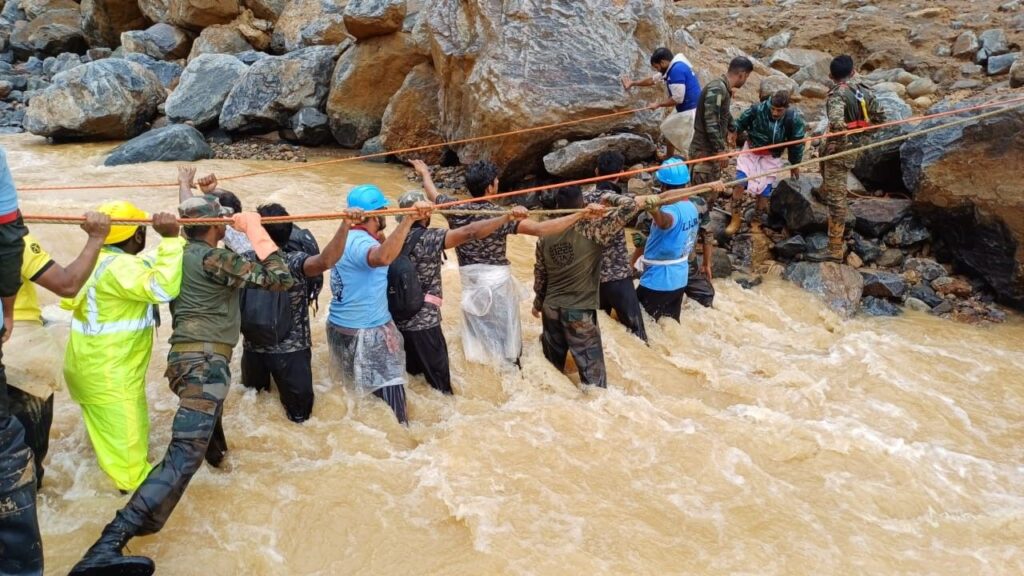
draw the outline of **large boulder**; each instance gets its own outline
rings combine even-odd
[[[188,29],[198,31],[208,26],[227,23],[233,20],[240,12],[239,0],[168,0],[167,18],[170,23]]]
[[[114,149],[104,162],[105,167],[156,161],[180,161],[189,162],[213,157],[213,152],[199,131],[189,125],[175,124],[147,132],[128,141]]]
[[[902,150],[904,180],[914,199],[915,207],[950,252],[956,269],[984,278],[1002,302],[1024,309],[1024,192],[1020,186],[1019,166],[1024,166],[1024,141],[1019,137],[1024,129],[1024,110],[1018,107],[995,116],[974,121],[912,139],[904,143]],[[944,101],[929,111],[937,112],[951,109],[953,105]],[[954,105],[960,107],[980,103],[984,100],[969,100]],[[923,127],[933,126],[946,120],[924,122]]]
[[[317,146],[328,142],[331,138],[331,133],[329,127],[329,119],[324,113],[314,108],[303,108],[290,118],[287,125],[279,131],[279,136],[285,140],[309,146]]]
[[[768,61],[769,66],[786,74],[791,76],[799,71],[803,68],[814,65],[823,60],[831,61],[831,56],[827,53],[815,50],[796,48],[784,48],[775,52]]]
[[[143,13],[137,0],[81,0],[81,27],[90,46],[99,47],[116,48],[120,43],[120,37],[123,32],[145,28],[149,23],[147,17]]]
[[[891,299],[898,299],[902,297],[906,291],[907,287],[903,276],[895,273],[876,270],[861,270],[860,272],[864,280],[863,295]]]
[[[155,74],[162,85],[166,88],[173,88],[178,82],[183,71],[183,67],[176,62],[172,62],[159,60],[145,54],[137,53],[126,53],[123,58],[141,65],[145,67]]]
[[[641,101],[620,88],[619,77],[649,72],[648,56],[657,47],[665,44],[670,36],[665,19],[665,0],[619,0],[611,11],[607,0],[524,0],[514,3],[479,0],[437,0],[420,15],[442,86],[442,117],[449,141],[593,116],[636,107]],[[540,169],[541,157],[560,138],[576,140],[608,132],[632,130],[656,126],[654,113],[618,116],[569,126],[468,143],[456,150],[463,162],[486,158],[501,166],[506,177],[519,177]]]
[[[138,0],[138,6],[145,17],[152,22],[168,22],[168,4],[169,0]]]
[[[784,91],[791,95],[795,94],[799,87],[797,83],[792,79],[784,75],[778,74],[768,76],[762,79],[759,86],[759,99],[764,100],[769,98],[779,91]]]
[[[291,116],[303,108],[322,109],[329,89],[328,83],[334,55],[334,47],[309,47],[286,55],[266,58],[253,64],[231,89],[221,111],[219,122],[222,129],[233,132],[252,133],[268,132],[285,126]]]
[[[330,120],[332,133],[339,144],[351,148],[359,148],[368,139],[378,134],[381,130],[383,116],[390,100],[400,89],[406,77],[416,65],[426,62],[427,58],[415,51],[412,35],[403,32],[387,36],[375,37],[362,41],[345,51],[339,58],[333,74],[326,110]],[[367,90],[366,86],[372,86],[374,90]]]
[[[191,48],[192,36],[180,28],[164,23],[157,23],[144,30],[134,30],[121,33],[121,43],[126,53],[142,53],[159,60],[171,60],[185,57]]]
[[[869,188],[896,191],[903,189],[902,171],[900,156],[901,141],[867,150],[860,154],[853,170],[854,175]],[[876,91],[874,94],[877,102],[885,113],[886,121],[902,120],[911,117],[914,111],[898,95],[890,91]],[[875,141],[887,140],[901,135],[913,128],[906,124],[873,131],[870,138]]]
[[[866,237],[879,238],[891,230],[907,216],[910,212],[912,201],[908,199],[888,198],[869,198],[850,201],[850,210],[856,218],[855,230]]]
[[[417,65],[409,72],[402,85],[389,102],[381,120],[380,138],[383,148],[387,150],[397,150],[437,143],[443,141],[443,134],[441,128],[439,96],[441,88],[432,64],[428,62]],[[445,150],[439,147],[400,156],[404,159],[410,157],[420,158],[431,164],[439,163]]]
[[[236,26],[229,25],[215,25],[204,29],[193,43],[188,57],[190,62],[203,54],[237,54],[254,49]]]
[[[852,267],[831,262],[821,263],[799,262],[787,266],[784,272],[784,277],[800,286],[805,290],[822,298],[828,307],[842,316],[849,317],[858,312],[865,282],[860,273]]]
[[[78,3],[72,0],[20,0],[20,6],[28,20],[32,20],[46,13],[67,10],[79,11]]]
[[[358,39],[362,39],[390,34],[402,29],[407,9],[406,0],[349,0],[344,12],[344,23],[347,30],[350,34]]]
[[[608,151],[616,151],[624,154],[626,166],[649,159],[656,153],[656,147],[653,141],[647,136],[626,133],[606,136],[593,139],[574,142],[544,156],[543,160],[545,168],[552,175],[567,178],[580,178],[593,176],[599,154]]]
[[[815,195],[822,185],[822,176],[815,174],[804,174],[798,181],[790,178],[779,181],[771,196],[769,211],[772,218],[785,222],[786,228],[793,233],[821,232],[827,229],[828,209]],[[852,226],[856,220],[854,214],[848,210],[847,225]]]
[[[267,20],[271,22],[276,22],[289,2],[289,0],[243,0],[244,6],[250,9],[256,18]]]
[[[286,5],[276,22],[271,41],[271,49],[277,53],[286,53],[310,46],[323,45],[337,45],[347,38],[344,22],[345,1],[341,0],[293,0]]]
[[[25,119],[25,128],[34,134],[59,139],[120,139],[131,138],[143,131],[164,98],[164,89],[154,74],[141,65],[122,59],[105,59],[83,65],[57,75],[50,86],[32,98]]]
[[[248,67],[233,56],[224,54],[204,54],[191,61],[185,69],[177,87],[167,99],[165,108],[168,119],[176,123],[190,122],[200,130],[216,125],[225,101],[232,87],[247,71]]]
[[[44,13],[30,21],[20,21],[16,23],[10,37],[10,46],[18,58],[25,59],[33,55],[56,55],[66,52],[82,53],[88,48],[81,26],[81,17],[76,5],[76,10],[63,9]]]

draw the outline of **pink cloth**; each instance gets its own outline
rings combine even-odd
[[[777,158],[769,154],[762,155],[749,153],[749,144],[745,144],[743,150],[737,160],[737,170],[752,178],[747,181],[746,193],[756,196],[761,195],[769,185],[773,185],[777,180],[777,175],[772,175],[761,177],[756,177],[757,175],[780,169],[784,166],[784,161],[781,157]]]

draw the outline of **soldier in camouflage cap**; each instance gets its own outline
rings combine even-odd
[[[207,195],[195,196],[180,203],[178,210],[181,217],[190,219],[207,218],[220,218],[232,215],[233,211],[229,208],[223,207],[217,197],[211,194],[205,194]]]

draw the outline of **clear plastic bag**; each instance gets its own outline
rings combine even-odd
[[[461,303],[464,312],[463,345],[467,361],[477,363],[491,363],[496,361],[512,363],[518,361],[522,348],[521,325],[519,315],[520,294],[509,266],[476,264],[461,267],[462,298]]]
[[[333,380],[338,380],[362,393],[370,393],[388,386],[404,385],[406,381],[405,370],[405,354],[402,336],[392,321],[381,326],[365,329],[346,329],[328,324],[327,337],[331,353],[331,375]]]

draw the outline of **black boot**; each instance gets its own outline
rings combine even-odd
[[[122,550],[135,533],[134,529],[117,516],[111,523],[106,526],[97,542],[88,550],[83,558],[72,569],[69,576],[151,576],[155,570],[155,564],[150,558],[139,556],[123,556]]]

